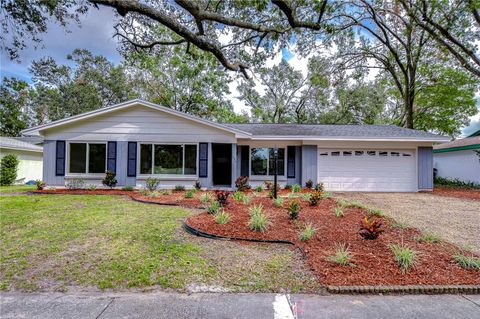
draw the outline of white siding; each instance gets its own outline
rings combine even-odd
[[[12,154],[16,155],[20,162],[18,167],[16,183],[24,183],[33,180],[42,180],[43,160],[43,154],[40,152],[32,152],[28,151],[16,150],[1,149],[0,158],[8,154]]]
[[[457,151],[438,153],[434,153],[434,168],[436,168],[438,176],[453,179],[458,179],[465,182],[472,181],[470,182],[480,183],[480,156],[473,150],[460,150],[462,151]]]
[[[123,141],[174,142],[190,143],[203,142],[236,143],[235,135],[231,133],[176,116],[165,113],[161,111],[138,105],[129,108],[120,110],[88,119],[82,120],[71,124],[48,130],[45,133],[45,139],[52,140],[100,141]]]

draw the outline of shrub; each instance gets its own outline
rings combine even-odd
[[[117,180],[115,177],[116,177],[116,173],[111,171],[107,171],[106,174],[105,178],[101,181],[103,185],[112,189],[116,186],[118,181]]]
[[[226,191],[216,190],[215,193],[216,198],[218,202],[221,206],[225,206],[228,202],[228,198],[230,194],[228,191]]]
[[[242,201],[244,197],[244,194],[242,192],[238,191],[234,192],[232,196],[234,200],[238,201]]]
[[[322,193],[324,192],[324,184],[320,182],[315,185],[315,190]]]
[[[187,198],[193,198],[196,191],[195,189],[191,189],[191,190],[186,191],[184,197]]]
[[[306,224],[301,232],[300,232],[299,236],[299,240],[303,241],[307,241],[311,239],[313,236],[315,232],[315,230],[312,223],[307,223],[309,224]]]
[[[299,184],[296,184],[292,185],[292,191],[293,193],[297,193],[301,191],[301,186]]]
[[[159,192],[158,191],[154,191],[149,193],[149,197],[158,197],[159,196]]]
[[[97,185],[93,184],[89,184],[91,185],[88,185],[88,190],[89,190],[93,191],[97,189]]]
[[[363,238],[369,240],[373,240],[377,238],[384,231],[381,227],[382,225],[379,221],[371,219],[366,216],[365,217],[362,222],[361,225],[359,233]]]
[[[200,196],[200,202],[204,204],[205,204],[213,199],[212,194],[210,193],[205,193]]]
[[[156,191],[160,184],[160,179],[151,177],[150,177],[146,179],[145,184],[146,189],[147,189],[150,191]]]
[[[288,184],[286,184],[284,188],[286,190],[291,190],[292,189],[292,185]]]
[[[149,190],[145,188],[146,189],[140,189],[139,192],[142,196],[148,196],[150,192]]]
[[[409,247],[403,244],[398,245],[394,244],[389,245],[389,246],[395,257],[395,259],[397,263],[400,267],[403,272],[404,272],[409,268],[415,265],[416,263],[417,256],[417,252],[412,249]]]
[[[201,189],[201,183],[198,179],[197,181],[195,181],[194,185],[194,189],[199,190]]]
[[[318,203],[322,197],[322,196],[321,192],[317,191],[314,191],[311,195],[309,201],[310,206],[317,206],[318,204]]]
[[[83,179],[79,178],[73,178],[69,180],[66,185],[67,188],[72,190],[79,189],[84,189],[85,187],[85,182]]]
[[[161,194],[164,195],[171,195],[172,193],[172,191],[167,189],[165,189],[161,191]]]
[[[353,257],[353,256],[349,249],[347,245],[343,243],[344,244],[339,244],[336,249],[334,254],[327,257],[328,261],[336,263],[343,266],[352,265],[351,261]]]
[[[251,230],[264,232],[268,227],[270,223],[268,216],[262,212],[258,213],[252,214],[251,215],[249,222],[249,227]]]
[[[376,216],[380,216],[378,217],[384,216],[383,210],[382,212],[380,209],[368,209],[368,210],[369,215]]]
[[[259,204],[257,207],[257,205],[253,205],[253,206],[249,208],[249,211],[250,215],[261,214],[263,214],[263,205]]]
[[[440,237],[437,236],[433,234],[429,233],[424,233],[420,236],[415,237],[415,241],[416,240],[419,242],[425,242],[436,243],[441,241]]]
[[[215,217],[215,222],[218,224],[224,224],[228,223],[231,219],[231,218],[230,214],[229,214],[222,209],[216,215],[215,213],[214,219]]]
[[[251,201],[252,197],[249,195],[247,195],[243,197],[242,201],[244,205],[248,205]]]
[[[322,193],[322,198],[325,199],[331,198],[333,197],[331,193],[327,192],[323,192],[325,193]]]
[[[279,207],[281,207],[283,205],[284,199],[281,197],[277,197],[277,198],[273,200],[274,206]]]
[[[176,185],[174,188],[175,191],[183,191],[185,190],[185,186],[183,185]]]
[[[211,214],[215,214],[218,213],[219,209],[220,209],[220,205],[217,201],[213,201],[207,208],[207,213]]]
[[[248,189],[249,189],[248,180],[249,180],[248,176],[241,176],[237,178],[235,182],[235,185],[238,191],[244,191]]]
[[[269,190],[273,188],[273,182],[269,181],[265,181],[264,183],[265,187],[265,189]]]
[[[299,195],[306,201],[310,201],[311,195],[310,193],[306,193]]]
[[[454,254],[453,258],[460,266],[466,269],[470,269],[479,270],[480,272],[480,258],[478,258],[471,256],[467,256],[460,254]]]
[[[37,180],[35,181],[36,189],[38,190],[42,190],[44,189],[46,185],[45,182],[44,182],[41,180]]]
[[[342,209],[338,207],[337,206],[334,210],[335,216],[338,217],[343,217],[344,215],[344,213]]]
[[[121,190],[126,191],[132,191],[134,190],[133,186],[129,185],[127,185],[121,188],[123,189]]]
[[[275,194],[274,195],[274,190],[272,187],[270,190],[269,188],[268,194],[268,198],[273,199]]]
[[[306,181],[305,186],[307,189],[312,189],[313,185],[313,181],[310,179]]]
[[[480,184],[473,182],[465,182],[458,179],[454,179],[444,178],[439,176],[435,176],[434,183],[436,185],[440,185],[453,187],[460,188],[465,188],[480,189]]]
[[[19,161],[16,155],[12,154],[8,154],[3,157],[0,162],[0,185],[5,186],[12,185],[15,181],[17,177],[17,173],[19,162]]]
[[[260,185],[255,188],[256,192],[262,192],[263,190],[263,186]]]
[[[299,214],[300,206],[298,202],[297,201],[293,201],[289,204],[288,209],[289,217],[292,219],[297,219]]]

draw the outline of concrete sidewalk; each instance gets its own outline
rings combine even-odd
[[[190,294],[162,293],[134,293],[70,294],[53,293],[47,294],[7,293],[0,294],[1,301],[0,318],[7,318],[117,318],[236,318],[240,319],[269,318],[279,319],[304,318],[420,318],[480,318],[480,295],[447,295],[361,296],[333,295],[329,296],[307,295],[251,294],[210,294],[204,293]]]

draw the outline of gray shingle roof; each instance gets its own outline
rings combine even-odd
[[[6,137],[2,137],[4,136],[0,137],[0,148],[9,149],[21,150],[25,150],[39,152],[43,152],[43,147],[39,146],[26,142],[14,138]]]
[[[444,140],[446,137],[422,131],[404,128],[392,125],[320,125],[298,124],[224,124],[227,126],[251,133],[256,136],[298,136],[321,137],[341,137],[364,138],[428,138]]]

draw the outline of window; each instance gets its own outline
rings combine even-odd
[[[400,154],[399,152],[391,152],[390,155],[393,156],[397,157],[401,155]]]
[[[322,156],[328,156],[328,152],[323,152],[318,155]]]
[[[340,156],[340,152],[338,151],[333,151],[335,152],[331,152],[331,156]]]
[[[140,149],[139,170],[140,174],[178,175],[196,175],[197,171],[197,145],[149,144],[140,144]]]
[[[105,173],[106,169],[106,143],[69,143],[69,173],[79,173],[83,174],[88,173]]]
[[[343,156],[352,156],[352,151],[343,151]]]
[[[251,175],[257,175],[270,176],[274,175],[274,148],[251,148]],[[278,148],[278,175],[285,175],[285,148]]]
[[[407,157],[413,156],[411,154],[407,153],[402,153],[402,156]]]
[[[384,151],[380,151],[379,154],[379,156],[385,157],[383,156],[388,156],[388,152]]]
[[[364,155],[364,151],[355,151],[355,156],[363,156]]]
[[[371,156],[375,156],[376,155],[376,151],[367,151],[367,155]]]

